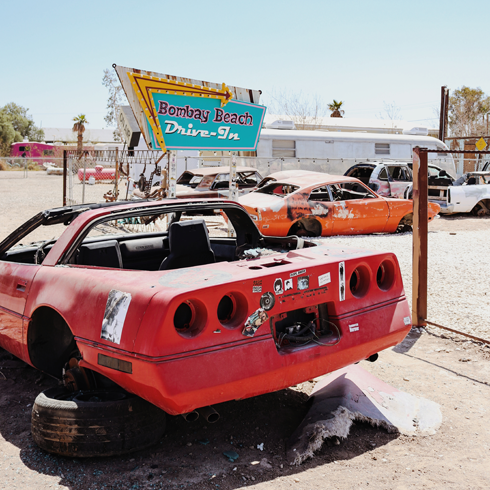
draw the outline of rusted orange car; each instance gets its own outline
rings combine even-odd
[[[245,207],[262,233],[268,236],[284,236],[288,235],[309,236],[320,236],[362,234],[382,232],[388,233],[410,231],[412,227],[413,202],[410,200],[386,198],[380,196],[355,178],[298,170],[297,172],[289,171],[286,178],[283,172],[269,175],[269,182],[256,190],[240,198],[239,202]],[[437,215],[440,209],[437,203],[429,203],[429,222]]]

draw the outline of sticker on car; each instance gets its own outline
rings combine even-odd
[[[120,344],[124,323],[131,300],[131,295],[132,294],[116,290],[111,290],[109,293],[102,324],[101,334],[101,338],[117,344]]]
[[[340,261],[339,266],[339,298],[340,302],[345,300],[345,263]]]
[[[249,337],[253,337],[260,326],[267,321],[268,317],[267,312],[263,308],[259,308],[248,318],[242,331],[242,335]]]
[[[331,279],[330,272],[328,272],[318,277],[318,283],[320,287],[331,282]]]

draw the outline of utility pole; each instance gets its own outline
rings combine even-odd
[[[440,116],[439,139],[444,142],[445,140],[447,127],[448,115],[448,107],[449,91],[446,86],[441,86],[441,97]]]

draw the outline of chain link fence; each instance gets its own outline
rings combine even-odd
[[[137,187],[137,181],[140,175],[148,174],[145,181],[145,186],[149,188],[153,185],[159,185],[161,178],[162,171],[168,168],[168,155],[155,150],[135,151],[125,151],[112,150],[108,151],[84,151],[81,155],[76,151],[67,151],[67,169],[66,204],[74,204],[131,199],[132,190]],[[340,158],[332,159],[302,158],[266,158],[243,156],[237,156],[236,161],[237,166],[250,167],[254,168],[264,177],[275,172],[293,170],[304,170],[320,172],[335,175],[342,175],[352,166],[361,162],[369,162],[369,159],[358,158],[344,159]],[[190,170],[199,167],[220,166],[229,167],[232,159],[231,154],[224,156],[212,156],[200,157],[196,156],[182,157],[183,163],[179,171]],[[446,169],[447,160],[434,158],[429,161]],[[394,160],[380,158],[372,161],[385,162]],[[137,172],[131,171],[131,167],[138,168]]]

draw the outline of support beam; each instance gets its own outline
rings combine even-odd
[[[417,146],[413,151],[413,265],[412,288],[412,325],[420,327],[426,325],[427,311],[427,279],[428,275],[427,268],[428,262],[427,258],[428,250],[428,157],[427,152]]]

